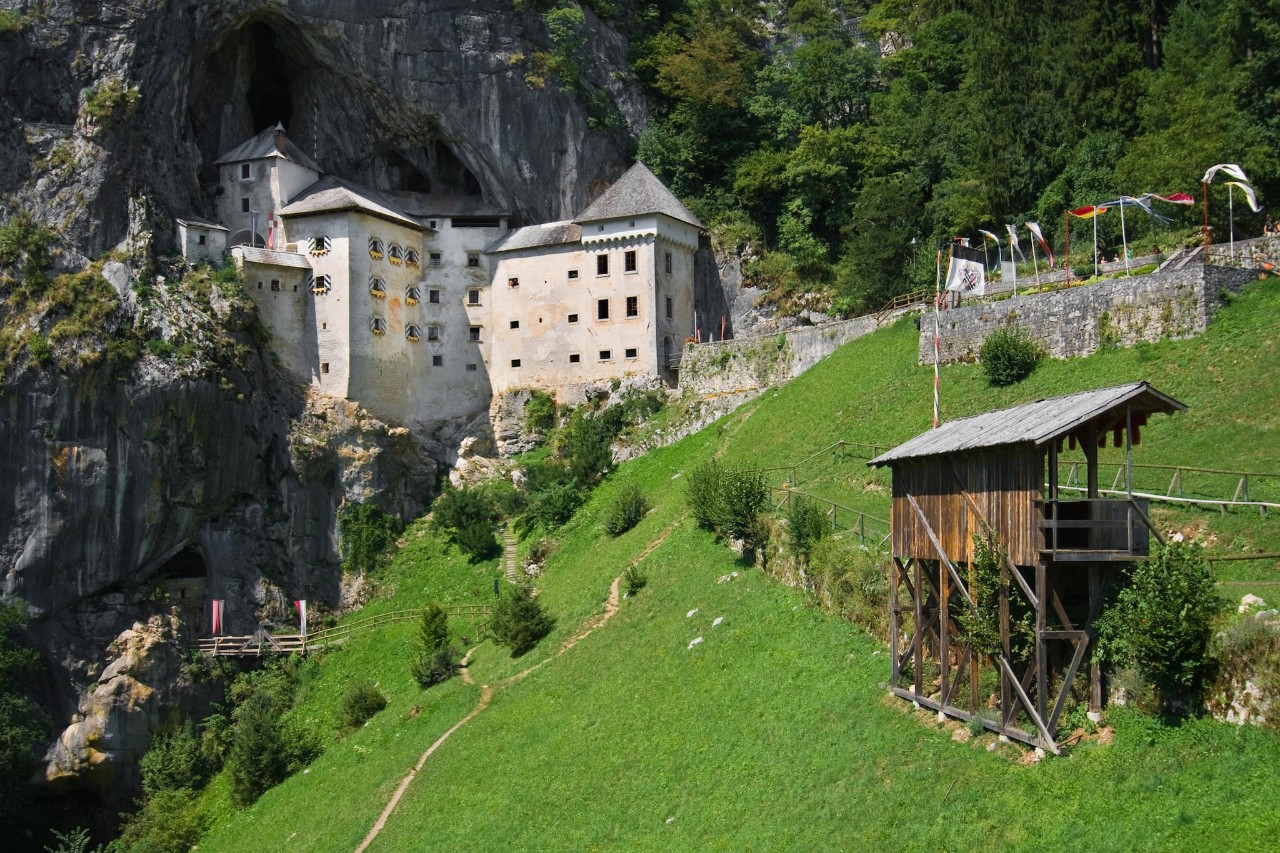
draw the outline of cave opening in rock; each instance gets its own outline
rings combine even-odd
[[[163,564],[158,571],[159,576],[166,580],[204,579],[208,573],[207,567],[203,559],[195,548],[188,546],[176,554]]]
[[[252,68],[245,97],[255,131],[271,126],[279,122],[288,127],[293,116],[293,103],[288,83],[289,77],[284,59],[279,48],[275,31],[260,20],[250,26],[247,40],[252,58]]]

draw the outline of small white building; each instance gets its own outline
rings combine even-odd
[[[322,394],[356,401],[382,420],[423,429],[487,413],[494,394],[525,388],[545,389],[563,401],[576,401],[590,384],[634,374],[674,381],[673,365],[693,325],[693,260],[703,225],[639,162],[572,221],[507,230],[507,216],[476,197],[378,192],[334,176],[327,176],[276,127],[261,133],[220,157],[216,207],[221,225],[189,219],[179,222],[184,251],[201,223],[211,258],[213,242],[229,243],[283,368]]]

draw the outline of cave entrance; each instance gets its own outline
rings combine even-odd
[[[280,122],[289,128],[293,115],[293,101],[288,82],[289,78],[286,62],[277,44],[276,32],[265,23],[258,21],[249,26],[246,40],[251,62],[251,69],[245,98],[255,132]]]
[[[208,569],[204,560],[194,547],[188,546],[166,561],[158,570],[158,577],[167,592],[170,606],[178,608],[184,623],[194,626],[201,622],[207,586]]]

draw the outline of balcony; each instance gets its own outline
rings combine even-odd
[[[1124,499],[1085,498],[1068,500],[1047,500],[1040,503],[1042,514],[1041,527],[1044,533],[1043,553],[1055,562],[1099,562],[1141,560],[1148,558],[1150,551],[1150,535],[1154,530],[1149,518],[1147,500],[1138,498]]]

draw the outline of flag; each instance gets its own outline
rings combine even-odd
[[[985,268],[981,260],[982,256],[980,251],[954,245],[949,262],[945,289],[973,296],[985,296]]]
[[[1028,221],[1025,224],[1042,248],[1048,258],[1050,270],[1054,269],[1055,263],[1052,253],[1047,242],[1044,238],[1038,223]]]
[[[301,634],[305,637],[307,633],[307,604],[305,600],[295,600],[295,604],[300,618]]]
[[[266,240],[266,247],[269,249],[275,249],[276,230],[274,210],[268,214],[268,228]]]
[[[1089,219],[1106,213],[1108,208],[1088,205],[1070,211],[1070,215],[1082,219]]]
[[[1011,246],[1018,256],[1025,258],[1025,257],[1021,251],[1020,243],[1015,225],[1007,224],[1006,227],[1010,236]]]
[[[1188,194],[1179,192],[1166,196],[1152,193],[1148,196],[1170,203],[1184,205],[1194,205],[1195,199]]]
[[[990,239],[991,241],[999,243],[999,239],[991,232],[985,230],[979,229],[979,233],[985,237]]]
[[[1229,181],[1228,186],[1238,187],[1243,191],[1253,212],[1258,213],[1262,208],[1258,205],[1254,190],[1248,185],[1238,181]]]
[[[1248,179],[1241,167],[1235,164],[1218,164],[1207,170],[1201,182],[1207,183],[1211,182],[1218,171],[1222,171],[1229,176],[1239,181],[1248,182]]]
[[[216,637],[220,632],[222,627],[223,617],[224,600],[212,600],[212,632]]]

